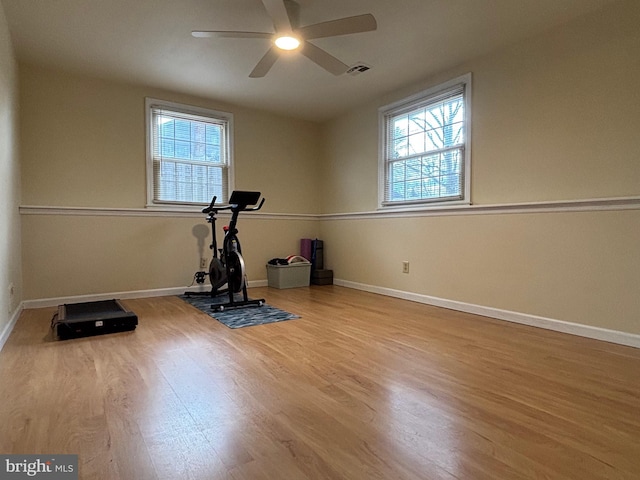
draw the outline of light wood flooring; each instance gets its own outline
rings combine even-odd
[[[121,480],[164,479],[294,480],[315,479],[554,479],[640,479],[640,350],[333,286],[285,290],[252,288],[251,295],[302,317],[296,320],[231,330],[173,296],[123,301],[141,319],[136,331],[67,341],[52,341],[48,326],[55,308],[24,311],[0,355],[0,453],[79,454],[80,479]]]

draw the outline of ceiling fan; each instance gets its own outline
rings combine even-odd
[[[297,50],[318,65],[333,74],[338,75],[345,73],[350,67],[312,43],[308,40],[372,31],[377,29],[377,23],[373,15],[369,14],[358,15],[301,27],[298,24],[299,5],[294,0],[261,0],[266,10],[272,19],[276,33],[262,32],[201,30],[192,32],[192,36],[199,38],[214,37],[241,38],[257,38],[268,39],[272,40],[272,45],[248,76],[254,78],[264,77],[275,63],[283,51],[292,51]]]

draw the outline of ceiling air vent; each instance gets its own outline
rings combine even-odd
[[[371,69],[371,66],[368,65],[362,62],[359,62],[348,69],[346,73],[352,76],[355,76],[365,72]]]

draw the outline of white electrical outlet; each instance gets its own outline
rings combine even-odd
[[[409,261],[403,261],[402,264],[402,272],[406,274],[410,273],[409,272]]]
[[[201,258],[200,261],[200,268],[203,269],[207,267],[207,259],[205,258]]]

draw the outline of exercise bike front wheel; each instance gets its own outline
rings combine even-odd
[[[227,256],[227,268],[228,274],[227,283],[230,290],[235,293],[242,291],[245,285],[245,264],[242,255],[236,251],[230,251]]]

